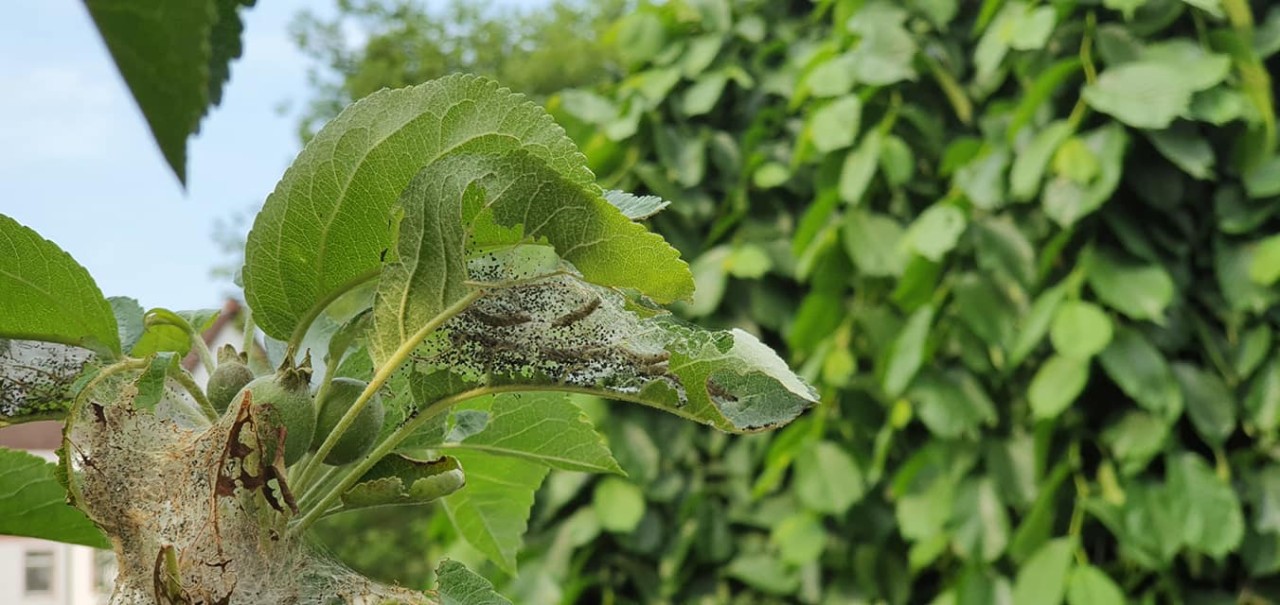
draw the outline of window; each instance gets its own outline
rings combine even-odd
[[[28,595],[35,594],[44,594],[52,591],[54,558],[52,551],[27,551],[25,555],[25,591]]]

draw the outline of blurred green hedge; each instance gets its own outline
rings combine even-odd
[[[945,604],[1280,603],[1280,350],[1275,346],[1280,270],[1280,176],[1272,77],[1280,48],[1280,8],[1243,0],[907,0],[670,0],[637,7],[607,31],[623,72],[609,85],[553,95],[547,105],[580,145],[605,186],[651,192],[674,202],[651,222],[691,260],[700,289],[685,315],[755,331],[780,348],[823,391],[823,406],[776,434],[734,439],[632,406],[587,405],[630,479],[553,474],[534,507],[519,574],[503,590],[519,603],[930,603]]]

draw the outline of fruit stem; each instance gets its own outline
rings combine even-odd
[[[428,322],[403,342],[396,350],[377,370],[364,390],[335,426],[332,432],[328,435],[298,476],[297,488],[301,489],[307,486],[318,469],[321,461],[325,459],[376,393],[405,362],[423,340],[447,321],[464,310],[483,295],[483,291],[475,290],[452,304]]]
[[[185,332],[188,336],[192,346],[203,365],[207,373],[212,374],[216,366],[213,356],[202,336],[185,318],[167,309],[157,308],[149,311],[146,320],[147,324],[168,324],[178,328]]]
[[[246,305],[242,306],[243,312],[243,338],[241,350],[245,353],[246,359],[251,356],[256,344],[256,326],[253,319],[252,313],[252,309]]]
[[[346,470],[342,480],[332,487],[325,490],[324,496],[306,511],[289,530],[292,536],[300,536],[317,520],[325,515],[336,499],[353,485],[371,468],[380,460],[395,449],[402,441],[410,436],[426,422],[449,409],[452,405],[471,398],[505,390],[513,390],[508,388],[486,386],[473,389],[442,398],[434,402],[415,416],[409,419],[356,465]],[[321,459],[321,455],[317,452],[316,459]]]
[[[171,367],[169,376],[179,383],[197,403],[204,416],[212,422],[216,422],[219,417],[219,414],[206,395],[189,373],[180,367]]]

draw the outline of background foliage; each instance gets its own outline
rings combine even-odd
[[[1245,0],[865,1],[672,0],[618,13],[546,13],[576,24],[622,15],[583,44],[605,45],[566,81],[539,74],[510,78],[499,63],[433,61],[429,45],[484,39],[482,23],[455,30],[436,17],[405,17],[405,4],[370,2],[345,13],[373,25],[369,46],[328,61],[343,83],[320,91],[321,105],[461,67],[491,74],[537,95],[611,74],[596,85],[551,95],[546,103],[581,146],[605,187],[646,190],[674,202],[651,223],[692,260],[699,294],[682,312],[702,322],[747,328],[782,348],[823,393],[823,406],[777,434],[735,439],[634,406],[605,407],[583,400],[630,478],[551,473],[533,509],[518,577],[489,573],[516,602],[951,603],[1271,603],[1280,592],[1280,355],[1274,342],[1280,261],[1280,162],[1275,149],[1274,73],[1280,44],[1280,9]],[[417,557],[356,558],[352,524],[333,518],[328,541],[364,570],[426,586]],[[419,539],[468,559],[435,514],[409,525]],[[555,53],[564,36],[530,34],[544,53]]]

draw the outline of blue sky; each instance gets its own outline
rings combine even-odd
[[[223,259],[212,239],[215,220],[252,208],[264,199],[299,148],[295,134],[296,110],[306,100],[306,60],[291,43],[286,28],[295,13],[309,3],[299,0],[264,0],[248,13],[244,57],[232,66],[232,78],[221,105],[203,122],[201,133],[189,143],[189,189],[184,192],[164,161],[81,2],[74,0],[18,0],[6,10],[14,18],[0,20],[0,82],[6,83],[0,98],[0,213],[7,214],[60,245],[89,270],[105,294],[135,296],[146,306],[163,306],[177,309],[219,306],[231,285],[210,279],[210,268]],[[331,10],[330,2],[314,2],[313,9]],[[278,110],[283,103],[295,109],[282,116]]]

